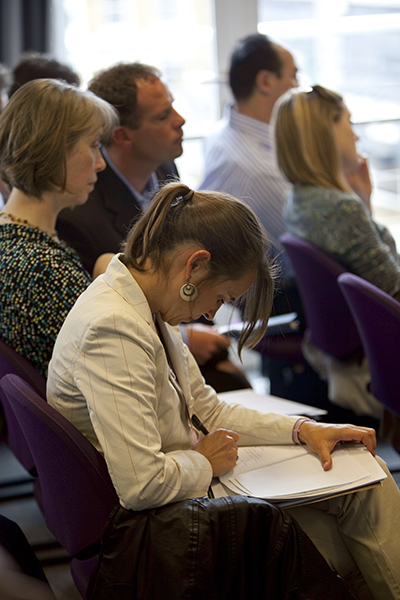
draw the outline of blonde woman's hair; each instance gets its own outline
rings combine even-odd
[[[182,183],[169,183],[156,194],[148,210],[136,223],[128,236],[124,249],[124,261],[126,265],[140,271],[144,271],[150,258],[152,269],[167,274],[178,250],[185,244],[196,244],[210,252],[211,257],[207,267],[209,272],[206,279],[201,282],[200,286],[226,280],[237,280],[251,272],[255,272],[255,280],[245,295],[244,320],[247,324],[239,339],[239,356],[243,347],[254,347],[264,334],[266,329],[271,310],[274,289],[275,269],[268,255],[269,243],[262,225],[251,209],[231,195],[217,192],[194,192]]]
[[[11,98],[0,117],[0,173],[2,178],[10,188],[15,187],[28,195],[39,199],[44,192],[55,189],[66,190],[66,161],[71,152],[83,136],[98,133],[100,142],[107,142],[118,123],[118,119],[115,109],[106,102],[90,92],[85,92],[58,80],[40,79],[25,84]]]
[[[341,160],[334,133],[333,125],[338,122],[342,115],[344,107],[343,99],[340,95],[321,86],[315,85],[310,92],[293,92],[284,96],[278,105],[275,114],[275,138],[277,159],[279,167],[288,180],[292,183],[308,184],[326,187],[349,192],[351,191],[343,176],[341,166]]]

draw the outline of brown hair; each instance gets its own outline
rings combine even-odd
[[[10,98],[21,86],[35,79],[54,79],[61,80],[75,86],[79,86],[80,82],[78,74],[73,71],[71,67],[58,61],[48,54],[29,50],[22,54],[18,63],[14,68],[12,72],[12,77],[13,81],[9,93]]]
[[[133,63],[119,63],[98,73],[89,84],[89,89],[98,96],[115,107],[119,114],[120,120],[120,125],[136,129],[140,128],[141,114],[138,106],[137,97],[137,81],[146,81],[159,79],[161,75],[160,71],[154,67],[137,62]]]
[[[239,356],[243,347],[253,347],[264,335],[270,314],[274,288],[275,268],[272,264],[268,255],[269,243],[261,223],[250,208],[229,194],[214,192],[193,192],[182,183],[169,183],[156,194],[148,210],[133,227],[124,246],[124,261],[126,265],[143,272],[147,259],[151,260],[152,268],[167,273],[172,263],[175,253],[182,244],[194,243],[209,251],[212,256],[208,264],[209,274],[206,281],[237,280],[253,270],[256,274],[255,280],[245,295],[244,319],[247,323],[239,342]]]
[[[277,161],[280,168],[289,181],[293,183],[308,184],[326,187],[349,192],[350,189],[342,174],[340,156],[334,133],[333,125],[341,118],[344,106],[343,99],[340,95],[321,86],[315,85],[310,92],[303,92],[293,91],[285,96],[279,101],[275,116],[275,134]]]
[[[1,176],[10,188],[15,187],[30,196],[38,198],[46,191],[58,188],[64,191],[66,183],[66,163],[68,156],[82,137],[96,131],[103,142],[109,138],[118,122],[114,109],[105,102],[89,92],[83,92],[74,87],[56,80],[42,79],[25,84],[13,95],[0,116],[0,170]]]

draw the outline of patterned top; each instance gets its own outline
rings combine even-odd
[[[365,279],[390,295],[394,295],[400,288],[400,265],[395,242],[388,230],[383,226],[376,224],[362,201],[356,197],[344,192],[317,186],[296,184],[288,198],[284,214],[287,230],[294,235],[316,245],[339,261],[353,273]]]
[[[56,337],[67,314],[78,297],[91,282],[91,278],[83,267],[77,254],[63,242],[58,242],[47,234],[35,228],[14,224],[1,224],[0,229],[0,337],[17,351],[31,361],[41,374],[46,375]]]
[[[199,189],[213,190],[229,193],[240,199],[251,207],[262,223],[275,250],[280,253],[284,250],[278,239],[285,230],[283,218],[283,207],[291,186],[281,173],[276,162],[272,127],[268,124],[239,113],[233,107],[229,107],[229,112],[219,124],[219,129],[206,139],[204,147],[205,177]],[[286,277],[290,276],[291,266],[284,252],[283,258],[287,263]]]

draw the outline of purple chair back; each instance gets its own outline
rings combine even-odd
[[[272,359],[282,360],[292,364],[300,363],[304,363],[305,361],[301,348],[303,337],[303,333],[292,333],[287,335],[281,335],[271,336],[265,335],[255,347],[254,349],[264,355],[268,356]]]
[[[66,419],[39,396],[28,384],[16,375],[6,375],[0,382],[1,387],[9,404],[14,412],[25,435],[35,462],[42,493],[43,509],[46,524],[61,545],[74,557],[86,559],[96,555],[99,550],[99,543],[112,508],[119,502],[103,458],[90,442]]]
[[[46,397],[46,380],[33,365],[30,361],[20,354],[16,352],[13,348],[0,339],[0,379],[7,374],[13,373],[19,376],[23,379],[40,395],[44,398]]]
[[[16,374],[29,383],[42,398],[46,398],[46,380],[27,359],[18,353],[10,346],[0,339],[0,379],[8,374]],[[0,389],[0,397],[1,405],[3,409],[7,427],[6,442],[15,456],[29,473],[36,476],[36,471],[32,455],[13,411],[9,408],[8,403],[3,402],[3,394]]]
[[[361,340],[353,318],[337,282],[338,275],[348,271],[343,265],[314,245],[286,232],[279,239],[287,251],[293,266],[306,317],[307,325],[310,331],[310,341],[317,347],[338,360],[343,360],[361,347]]]
[[[352,313],[360,334],[365,353],[368,359],[371,376],[370,388],[375,397],[391,411],[400,416],[400,303],[389,295],[365,280],[353,274],[347,273],[340,276],[338,280],[339,285]]]

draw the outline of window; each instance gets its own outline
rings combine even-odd
[[[176,109],[186,118],[184,155],[178,160],[180,170],[189,184],[195,185],[201,179],[202,159],[200,138],[210,130],[221,116],[221,105],[231,99],[226,84],[226,76],[232,45],[241,37],[258,30],[292,48],[299,61],[301,84],[319,83],[342,93],[353,115],[353,120],[360,124],[361,148],[371,156],[376,182],[390,189],[396,189],[400,150],[400,0],[132,0],[56,0],[63,5],[66,18],[65,40],[66,58],[79,73],[85,84],[99,70],[117,62],[138,60],[159,67],[176,99]]]
[[[104,5],[104,18],[106,22],[118,22],[123,21],[126,17],[127,13],[126,0],[105,0]]]
[[[95,72],[121,61],[139,61],[155,66],[161,70],[175,98],[175,108],[186,118],[185,133],[186,138],[195,138],[203,134],[219,119],[218,88],[211,83],[215,77],[215,36],[212,0],[62,0],[67,22],[65,35],[66,59],[80,75],[85,86]],[[194,186],[200,176],[201,164],[200,142],[187,142],[184,155],[180,161],[180,171],[186,173],[186,181]]]
[[[259,0],[259,31],[279,40],[293,49],[300,64],[302,85],[320,83],[342,94],[352,113],[360,139],[359,148],[369,156],[375,184],[381,189],[380,198],[385,191],[400,193],[399,182],[400,142],[400,0]]]

